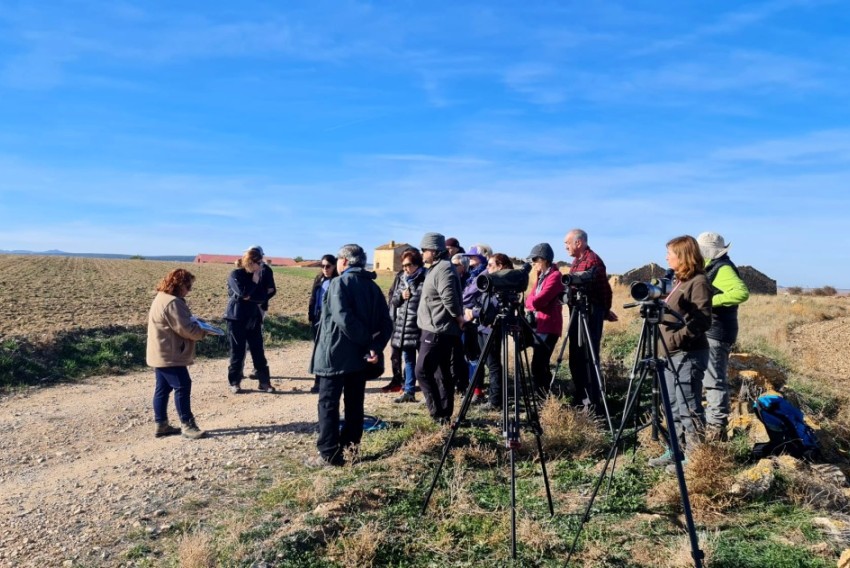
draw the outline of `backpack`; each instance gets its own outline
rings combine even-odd
[[[753,456],[759,458],[786,453],[800,459],[816,460],[819,456],[819,446],[817,437],[813,429],[805,423],[803,413],[779,394],[774,392],[769,392],[758,397],[753,404],[753,408],[756,414],[765,427],[769,436],[769,442],[755,445],[753,449]]]

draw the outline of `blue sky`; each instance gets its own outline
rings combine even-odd
[[[843,1],[687,2],[253,2],[5,2],[0,9],[0,248],[141,254],[237,253],[252,244],[261,243],[269,255],[315,257],[355,241],[369,250],[391,239],[418,244],[424,231],[440,231],[468,246],[485,241],[497,251],[524,257],[537,242],[550,242],[564,261],[563,236],[572,227],[583,227],[613,274],[650,262],[664,263],[665,242],[676,235],[714,230],[732,242],[732,260],[758,268],[783,285],[850,287],[850,196],[850,10]]]

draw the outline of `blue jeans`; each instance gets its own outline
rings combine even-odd
[[[404,385],[403,389],[405,393],[413,395],[415,393],[416,379],[415,375],[416,355],[416,348],[406,348],[402,350],[404,361]]]
[[[707,404],[705,411],[707,424],[723,428],[727,427],[730,410],[730,402],[727,375],[728,362],[732,344],[708,338],[709,346],[709,357],[707,369],[704,378],[704,384]]]
[[[156,422],[164,422],[168,420],[167,411],[168,400],[172,389],[174,392],[174,400],[176,409],[181,422],[188,422],[194,419],[190,405],[191,387],[192,383],[186,365],[177,367],[155,368],[156,381],[153,402],[153,409]]]

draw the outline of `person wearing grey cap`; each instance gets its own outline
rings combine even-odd
[[[554,251],[548,243],[540,243],[533,247],[528,258],[533,264],[537,279],[526,298],[526,311],[534,314],[535,334],[540,341],[534,343],[531,365],[531,371],[536,391],[542,396],[548,395],[552,378],[550,367],[550,359],[555,346],[562,333],[563,327],[562,305],[561,298],[565,289],[560,272],[554,263]]]
[[[460,376],[467,378],[467,369],[462,350],[461,333],[463,322],[460,281],[448,258],[448,253],[444,235],[432,232],[424,234],[420,246],[424,262],[429,265],[422,288],[417,314],[417,320],[421,333],[419,356],[417,360],[415,374],[425,400],[430,415],[436,422],[448,422],[453,412],[455,383]]]
[[[737,339],[738,329],[738,306],[749,298],[749,289],[741,278],[736,265],[730,260],[728,253],[731,243],[727,244],[722,236],[713,232],[704,232],[696,238],[705,261],[705,269],[707,278],[713,289],[712,304],[712,320],[710,329],[706,333],[709,346],[709,361],[703,381],[707,405],[705,410],[706,426],[705,439],[726,440],[730,403],[727,376],[728,359],[732,348]]]

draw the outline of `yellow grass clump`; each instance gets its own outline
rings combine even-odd
[[[178,542],[178,555],[181,568],[213,568],[216,566],[215,557],[215,552],[210,535],[204,532],[191,532],[182,534]]]
[[[565,404],[555,397],[549,397],[543,404],[540,410],[540,420],[543,431],[542,439],[544,450],[554,459],[569,452],[571,458],[578,459],[588,457],[597,453],[604,448],[606,439],[600,419],[586,410],[574,408]]]

